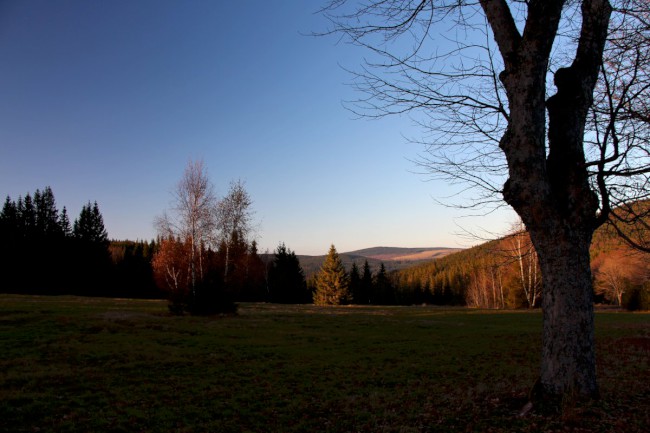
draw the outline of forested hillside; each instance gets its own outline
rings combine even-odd
[[[535,251],[526,232],[521,230],[508,236],[433,261],[391,273],[391,280],[397,293],[402,293],[404,298],[423,297],[437,304],[465,304],[472,307],[491,308],[536,308],[540,302],[542,281]],[[625,242],[612,226],[602,226],[595,234],[591,249],[591,259],[595,290],[596,302],[627,307],[631,309],[650,309],[650,254],[635,249]],[[628,228],[627,236],[639,239],[646,238],[636,229]]]

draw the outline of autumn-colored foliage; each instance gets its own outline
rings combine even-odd
[[[190,270],[188,258],[190,256],[188,252],[191,246],[188,242],[182,242],[176,239],[170,238],[161,240],[158,250],[152,261],[152,266],[155,279],[159,287],[167,291],[170,302],[170,310],[176,313],[182,312],[184,304],[187,302],[190,280]]]
[[[537,255],[528,235],[522,227],[510,235],[442,258],[393,273],[392,279],[397,291],[402,294],[402,299],[408,300],[423,296],[430,302],[441,305],[459,303],[478,308],[530,308],[539,306],[541,298],[541,277],[537,260]],[[597,301],[627,307],[627,298],[636,304],[634,308],[648,309],[650,305],[643,300],[650,297],[650,254],[635,249],[625,243],[613,228],[605,226],[596,231],[591,249],[592,265]],[[635,235],[640,236],[637,229]]]

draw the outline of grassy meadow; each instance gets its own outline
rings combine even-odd
[[[597,312],[598,368],[602,399],[589,404],[565,403],[561,414],[535,409],[523,417],[517,416],[538,373],[542,313],[523,311],[504,312],[430,307],[330,307],[242,304],[236,317],[176,317],[168,315],[165,301],[0,295],[0,432],[519,432],[646,432],[650,421],[650,319],[649,313]]]

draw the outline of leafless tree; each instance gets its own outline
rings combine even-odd
[[[243,242],[245,243],[252,230],[252,200],[245,188],[245,184],[240,180],[231,182],[229,190],[227,195],[219,201],[217,208],[217,224],[219,228],[221,237],[221,241],[225,248],[225,275],[227,278],[230,260],[230,251],[234,241]]]
[[[625,0],[614,3],[615,12],[610,23],[610,33],[603,57],[600,79],[596,85],[594,103],[589,114],[586,130],[585,140],[588,158],[587,165],[593,190],[599,195],[600,209],[599,222],[607,222],[629,245],[646,252],[650,252],[650,244],[647,234],[650,228],[647,222],[650,211],[648,200],[650,196],[650,104],[650,9],[650,4],[645,0]]]
[[[602,294],[610,301],[621,307],[624,293],[629,289],[635,286],[639,286],[648,280],[648,273],[650,262],[648,255],[622,245],[621,247],[613,251],[601,255],[594,260],[596,293]]]
[[[508,249],[505,253],[510,260],[514,260],[517,264],[519,275],[519,280],[529,308],[534,308],[539,300],[541,293],[541,277],[538,267],[538,260],[537,253],[523,224],[521,221],[513,225],[511,233],[507,238]]]
[[[187,242],[189,246],[187,250],[189,255],[187,262],[189,283],[193,296],[196,296],[196,286],[203,278],[205,249],[212,245],[217,228],[216,219],[217,200],[213,186],[209,179],[206,167],[202,161],[189,161],[186,167],[183,176],[173,192],[172,215],[165,213],[155,221],[159,233],[163,238],[172,239],[178,239],[183,243]]]
[[[498,309],[505,308],[505,302],[501,268],[497,263],[484,263],[473,271],[466,293],[466,301],[468,306],[478,308],[483,308]]]
[[[473,192],[471,205],[493,205],[504,201],[519,214],[537,251],[543,282],[542,306],[544,311],[540,389],[546,396],[579,395],[592,398],[598,395],[595,361],[592,282],[589,249],[595,228],[618,217],[614,207],[629,205],[630,201],[647,198],[650,160],[645,139],[648,124],[646,67],[648,23],[647,2],[636,0],[586,0],[332,0],[323,11],[332,24],[331,31],[371,50],[370,58],[356,74],[355,84],[367,96],[350,107],[362,115],[379,116],[408,112],[431,133],[424,140],[429,155],[420,162],[435,175]],[[644,32],[638,41],[629,37],[639,31]]]

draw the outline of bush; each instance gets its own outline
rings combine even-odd
[[[184,306],[182,303],[176,302],[170,300],[168,307],[169,312],[173,315],[183,315],[184,311]]]
[[[184,292],[180,291],[173,292],[168,292],[168,302],[169,300],[168,306],[169,312],[174,315],[183,315],[185,309],[187,305],[187,296]]]
[[[213,280],[212,284],[208,283],[201,284],[197,288],[195,297],[188,307],[189,312],[194,315],[237,314],[237,305],[234,301],[234,299],[224,288],[222,284],[215,284]]]
[[[639,287],[635,287],[625,292],[622,299],[623,307],[630,311],[650,310],[650,288],[648,283],[643,286]]]

